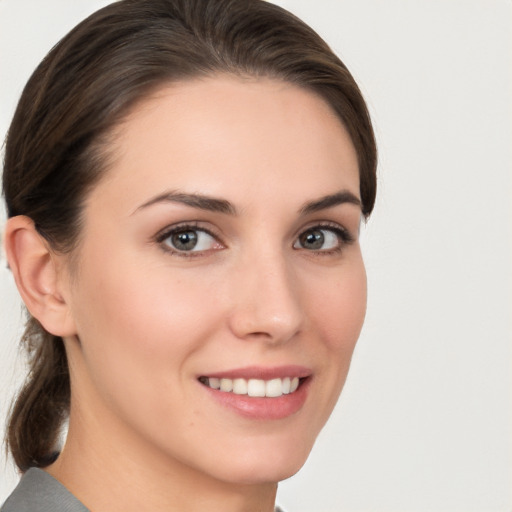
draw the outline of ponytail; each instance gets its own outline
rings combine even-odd
[[[35,318],[30,317],[27,323],[22,342],[29,356],[29,374],[21,390],[13,404],[7,427],[7,446],[21,471],[25,471],[31,467],[44,467],[52,463],[56,458],[58,437],[62,426],[69,413],[70,393],[69,374],[66,355],[62,339],[46,332]]]

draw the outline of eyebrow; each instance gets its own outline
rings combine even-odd
[[[184,193],[172,191],[158,195],[146,202],[137,208],[134,213],[157,203],[167,203],[165,202],[180,203],[195,208],[208,211],[221,213],[231,215],[236,215],[236,208],[227,200],[216,198],[194,193]]]
[[[168,203],[166,202],[178,203],[198,209],[230,215],[237,215],[237,211],[233,204],[227,200],[203,195],[195,193],[186,193],[171,191],[159,195],[152,198],[138,207],[133,213],[158,203]],[[324,196],[316,200],[305,203],[299,210],[300,215],[306,215],[347,203],[361,207],[361,200],[351,192],[344,190],[336,193]]]
[[[322,197],[320,199],[305,203],[300,210],[300,214],[305,215],[313,213],[339,205],[348,203],[355,205],[361,208],[362,206],[361,200],[351,192],[347,190],[342,190],[342,191]]]

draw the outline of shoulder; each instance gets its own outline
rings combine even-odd
[[[30,468],[21,479],[18,485],[0,509],[0,512],[53,512],[57,510],[60,512],[89,512],[87,508],[76,498],[61,484],[49,474],[42,470],[37,468]]]

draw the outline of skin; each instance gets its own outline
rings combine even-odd
[[[293,85],[271,80],[219,76],[165,87],[138,105],[115,133],[114,163],[86,200],[80,245],[73,257],[51,254],[41,266],[39,288],[54,300],[53,317],[46,308],[29,307],[48,330],[65,337],[72,382],[72,401],[68,439],[58,461],[47,469],[93,511],[177,510],[272,511],[278,481],[293,475],[303,465],[318,434],[337,401],[364,318],[366,303],[366,277],[358,239],[362,208],[350,201],[303,212],[304,205],[343,191],[359,199],[359,176],[356,152],[345,129],[323,99]],[[197,376],[248,366],[274,367],[293,364],[311,369],[306,401],[300,411],[279,420],[256,420],[243,416],[213,400]],[[202,250],[179,253],[158,233],[185,222],[212,234],[199,231]],[[206,210],[176,201],[154,200],[170,191],[217,198],[229,202],[237,214]],[[22,251],[31,245],[30,224],[8,227],[13,246]],[[300,235],[320,224],[328,243],[316,250],[302,244]],[[346,243],[332,229],[345,229],[354,240]]]

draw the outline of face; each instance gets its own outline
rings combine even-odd
[[[322,99],[293,85],[274,81],[217,77],[168,86],[138,106],[117,130],[113,165],[86,200],[77,271],[69,282],[67,299],[78,337],[67,339],[73,383],[73,403],[84,418],[100,418],[102,433],[113,443],[128,442],[133,453],[156,454],[168,464],[228,482],[252,483],[278,481],[296,472],[306,459],[316,437],[329,416],[341,391],[365,314],[366,280],[358,239],[361,214],[357,157],[346,130]]]

